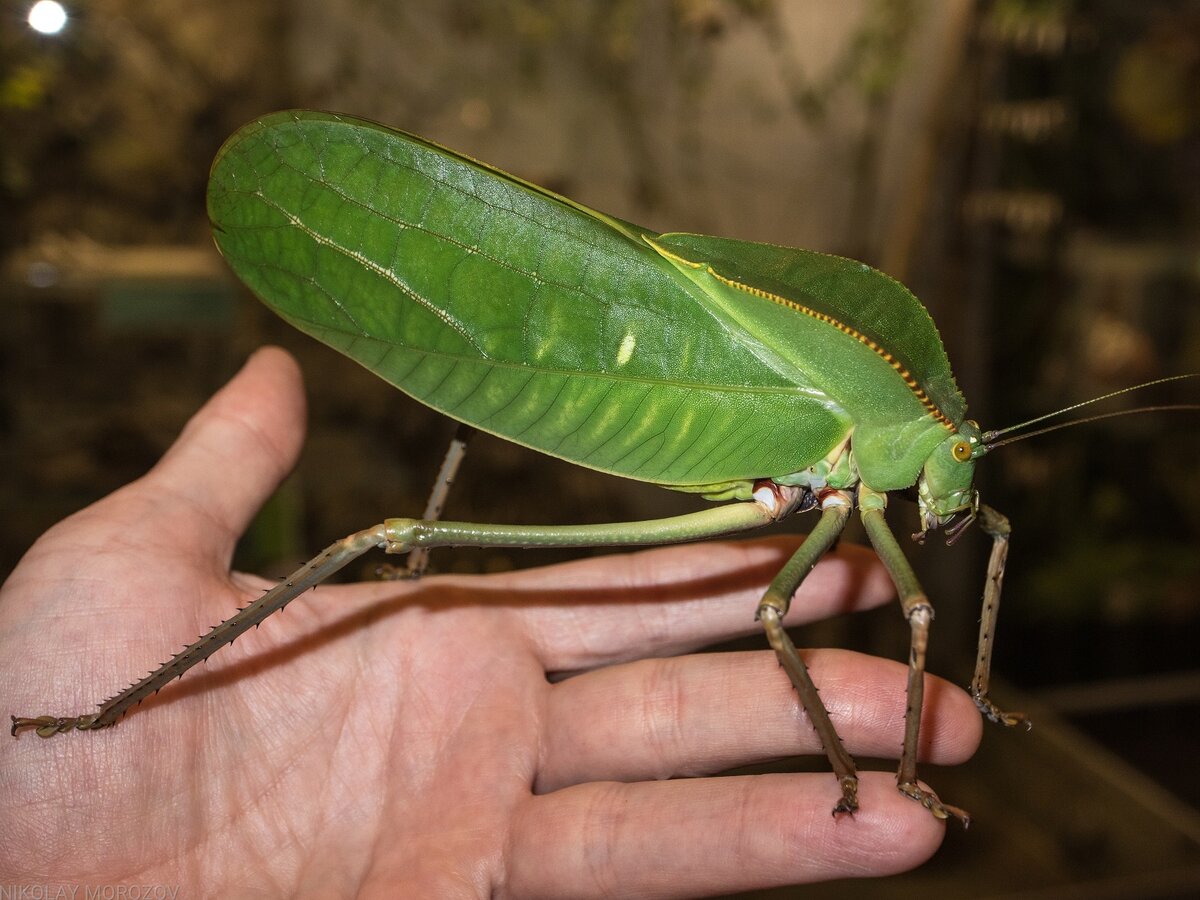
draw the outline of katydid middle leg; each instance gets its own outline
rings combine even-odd
[[[802,705],[821,741],[841,788],[842,796],[834,807],[833,814],[852,813],[858,808],[857,795],[858,781],[854,761],[845,748],[804,663],[782,624],[796,590],[819,560],[837,540],[844,528],[853,505],[852,497],[844,491],[830,490],[820,498],[821,518],[806,539],[771,583],[759,604],[757,615],[763,626],[770,643],[800,698]]]
[[[900,791],[923,805],[938,818],[955,817],[969,825],[969,816],[965,811],[944,803],[932,792],[918,785],[916,771],[925,674],[925,660],[933,609],[908,561],[885,520],[886,495],[860,484],[859,493],[860,514],[869,539],[888,571],[897,589],[902,610],[910,626],[910,644],[903,744],[896,782]]]

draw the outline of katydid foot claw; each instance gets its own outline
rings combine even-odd
[[[45,738],[74,729],[83,730],[88,730],[100,727],[96,723],[99,713],[73,717],[56,717],[52,716],[24,717],[10,716],[12,722],[11,733],[15,738],[21,729],[34,729],[40,737]]]
[[[852,815],[857,811],[859,806],[857,797],[858,781],[857,776],[849,775],[838,780],[842,791],[842,796],[832,810],[832,814],[835,818],[840,814]]]
[[[923,789],[918,784],[910,783],[898,783],[899,792],[919,803],[932,813],[938,819],[944,819],[954,818],[961,822],[964,828],[970,827],[970,815],[963,809],[944,803],[931,791]]]
[[[1020,724],[1024,724],[1027,731],[1032,728],[1032,723],[1024,712],[1007,712],[1001,709],[985,695],[977,694],[973,699],[980,712],[990,721],[1009,727],[1013,727]]]

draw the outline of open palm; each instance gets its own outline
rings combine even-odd
[[[0,883],[181,885],[187,896],[590,897],[691,897],[752,887],[904,870],[925,860],[940,843],[944,825],[898,793],[888,774],[864,774],[856,816],[830,816],[839,791],[831,774],[703,778],[739,764],[821,750],[771,652],[668,656],[750,630],[758,594],[791,549],[783,540],[673,547],[497,576],[331,586],[308,594],[132,713],[114,729],[40,739],[28,732],[0,747]],[[303,396],[296,366],[284,353],[262,351],[192,421],[174,447],[150,474],[54,527],[31,549],[0,592],[0,678],[8,711],[24,715],[84,712],[256,595],[269,582],[227,570],[234,543],[254,512],[295,462],[303,437]],[[805,654],[850,751],[875,756],[895,755],[901,743],[905,670],[900,664],[835,650]],[[887,601],[891,589],[869,554],[846,546],[812,575],[793,607],[794,624]],[[978,742],[979,719],[966,693],[930,677],[923,729],[923,756],[944,763],[964,760]]]

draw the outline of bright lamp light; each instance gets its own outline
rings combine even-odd
[[[55,0],[39,0],[29,10],[27,21],[31,28],[43,34],[51,35],[59,33],[64,27],[68,18],[65,8]]]

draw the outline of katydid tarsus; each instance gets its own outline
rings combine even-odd
[[[746,531],[803,510],[820,509],[819,523],[765,592],[756,613],[827,752],[841,788],[834,813],[851,813],[858,807],[856,770],[782,621],[798,585],[837,539],[855,507],[897,588],[911,633],[904,737],[897,779],[900,790],[941,818],[967,816],[918,784],[916,766],[925,659],[933,609],[883,517],[889,492],[916,488],[922,536],[943,527],[952,539],[975,520],[992,539],[972,694],[984,716],[1009,726],[1025,721],[988,698],[990,657],[1009,536],[1007,519],[981,502],[973,484],[974,462],[1002,441],[970,420],[933,321],[915,297],[895,280],[858,262],[804,250],[682,233],[658,234],[609,216],[413,136],[354,118],[304,111],[270,115],[243,128],[224,145],[213,166],[207,202],[216,242],[235,273],[280,316],[359,362],[412,397],[468,425],[592,469],[732,502],[673,518],[606,525],[510,526],[440,521],[437,488],[425,519],[389,519],[335,543],[284,581],[88,715],[13,717],[13,732],[32,727],[41,735],[109,727],[133,706],[371,548],[419,555],[436,546],[631,546],[686,541]],[[438,483],[444,487],[457,462],[453,452]]]

